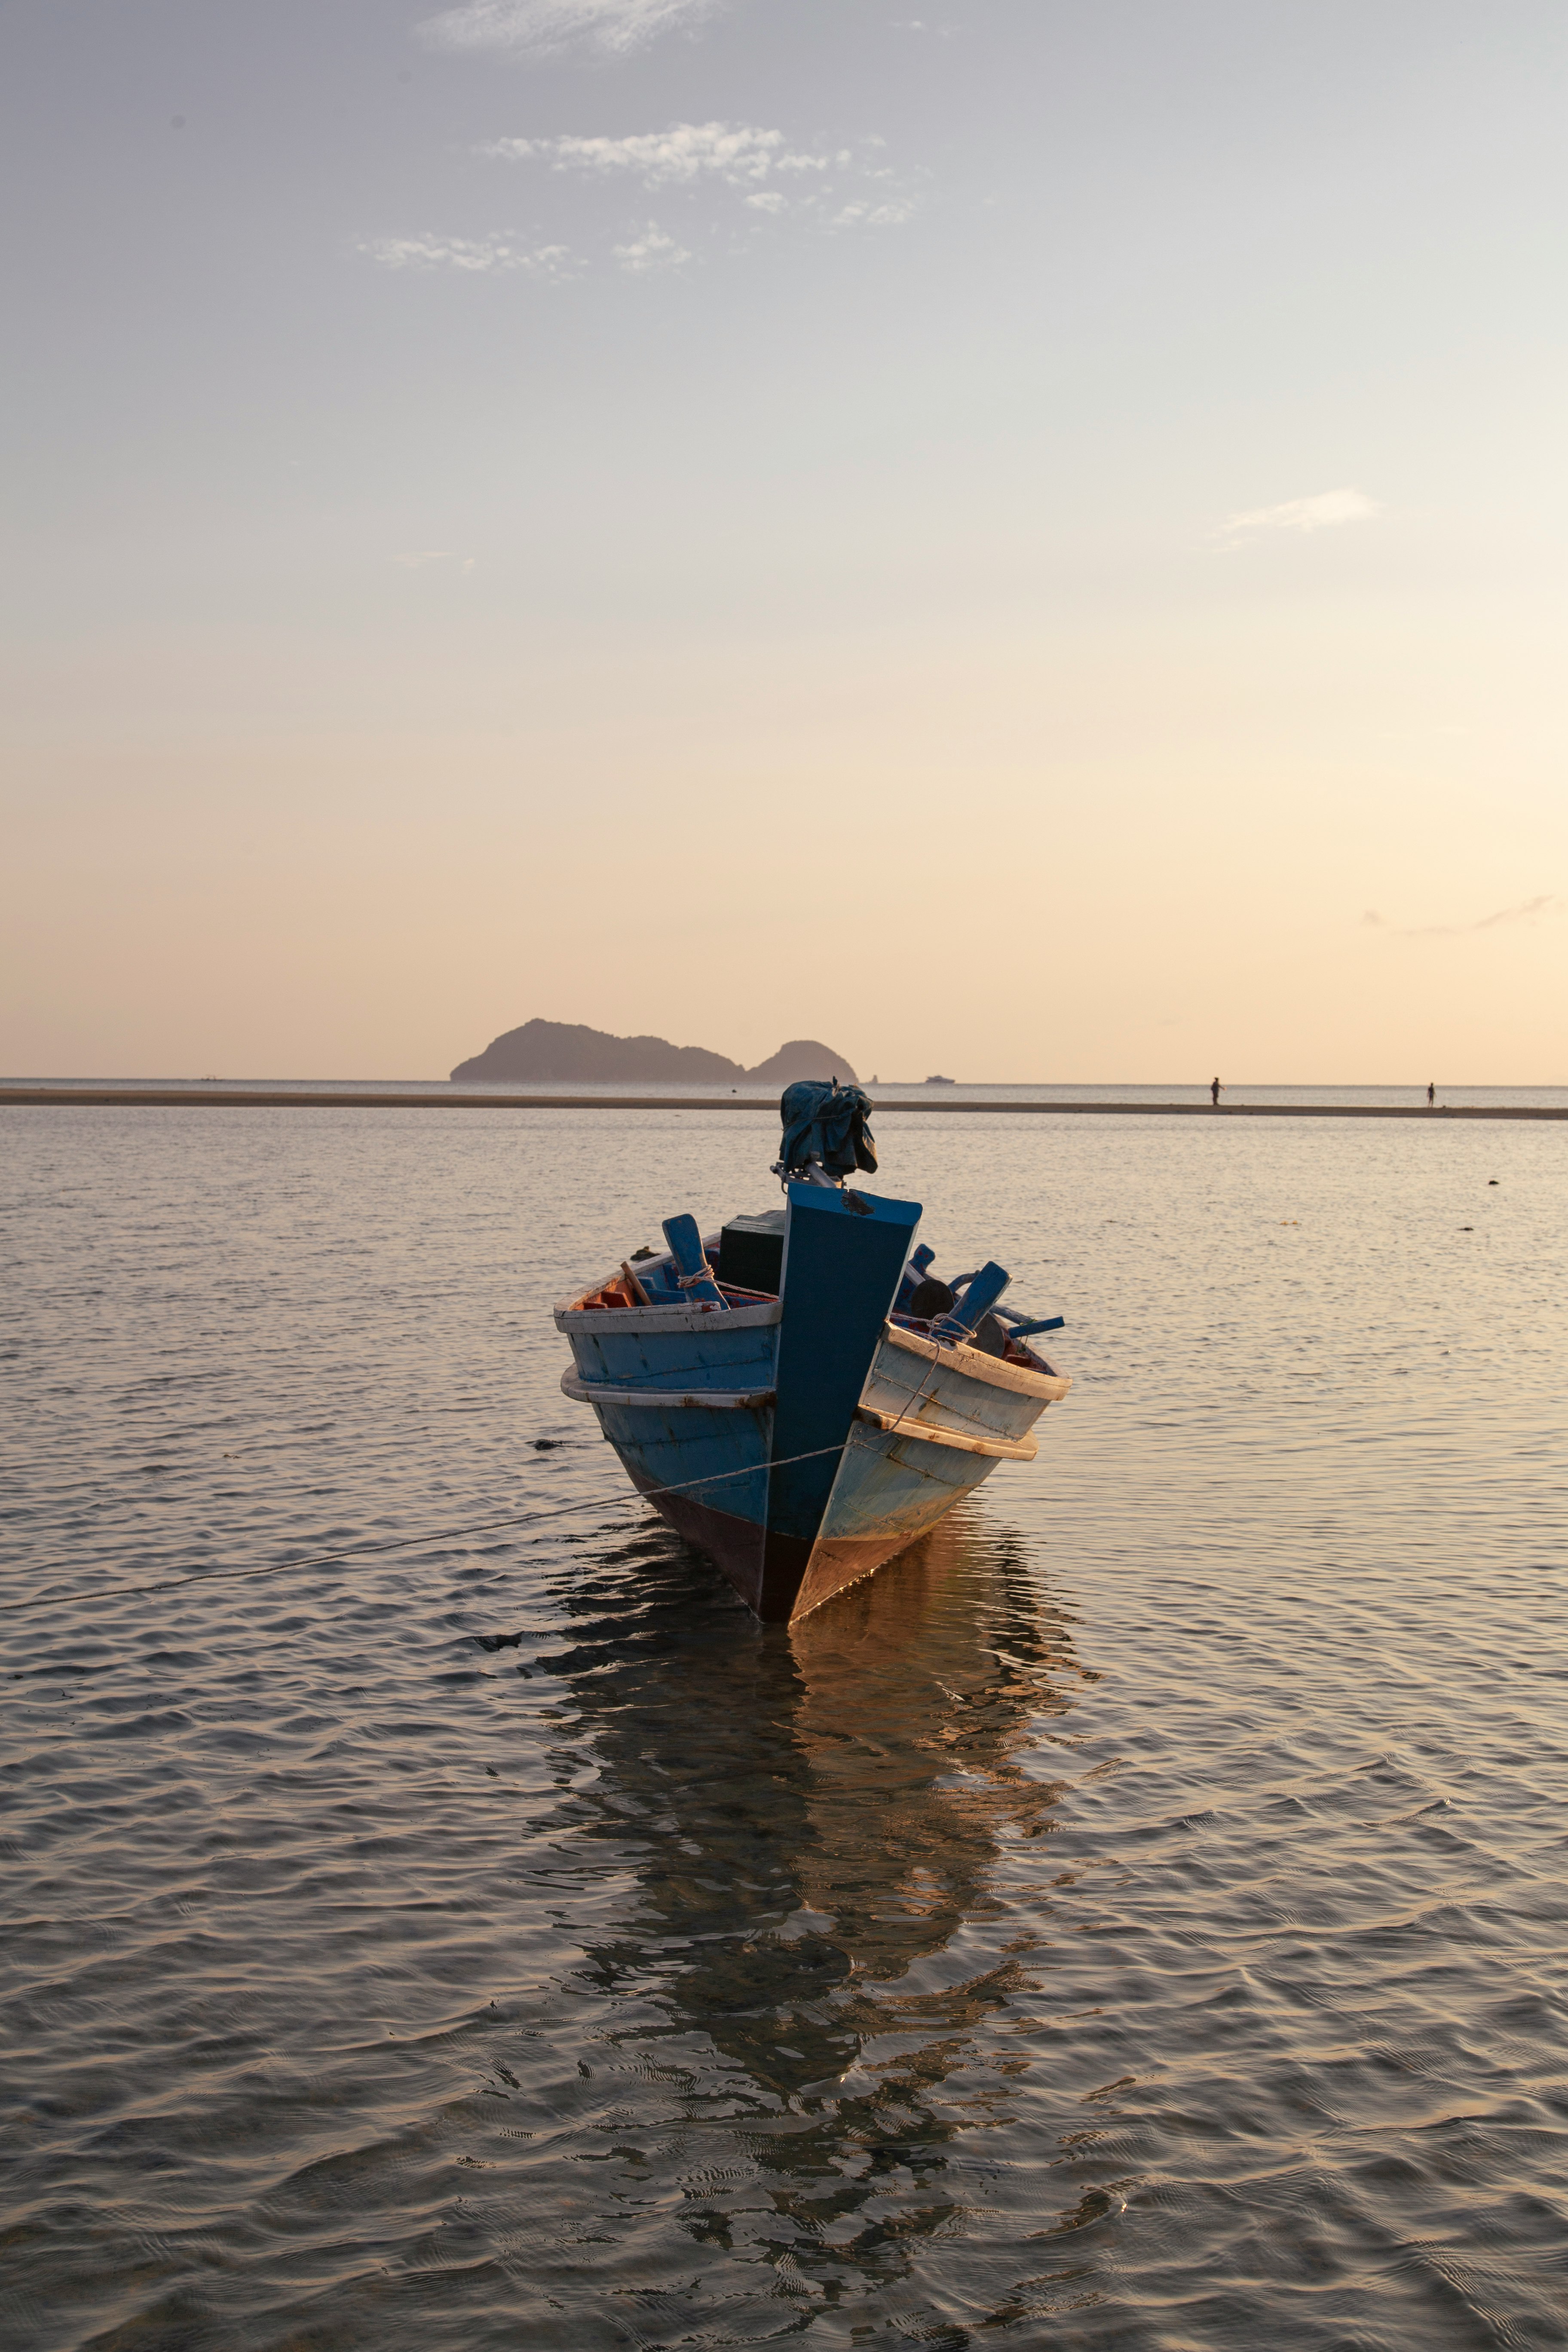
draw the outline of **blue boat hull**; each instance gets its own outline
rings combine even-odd
[[[729,1312],[685,1305],[632,1306],[609,1284],[555,1311],[575,1360],[562,1384],[568,1394],[592,1405],[634,1485],[677,1530],[708,1554],[762,1619],[794,1621],[917,1541],[1002,1461],[1033,1458],[1032,1423],[1068,1385],[1036,1360],[1004,1363],[968,1346],[942,1344],[893,1325],[889,1313],[920,1213],[918,1206],[792,1184],[781,1299],[738,1298]]]

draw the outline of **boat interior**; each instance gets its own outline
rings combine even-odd
[[[693,1297],[694,1278],[684,1276],[674,1252],[640,1251],[610,1277],[570,1302],[574,1311],[626,1310],[652,1307],[696,1307],[709,1313],[775,1303],[780,1292],[784,1211],[735,1219],[718,1232],[701,1235],[703,1296]],[[973,1276],[962,1274],[950,1283],[930,1273],[935,1253],[921,1244],[911,1252],[889,1320],[896,1327],[929,1339],[942,1340],[947,1336],[931,1326],[951,1312]],[[1026,1370],[1051,1374],[1054,1369],[1009,1327],[1026,1318],[1008,1309],[986,1311],[964,1344]]]

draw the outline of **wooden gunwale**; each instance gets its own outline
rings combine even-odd
[[[745,1410],[772,1406],[776,1401],[775,1390],[741,1391],[658,1391],[624,1388],[584,1381],[574,1369],[563,1372],[560,1384],[563,1393],[574,1401],[605,1405],[669,1410],[697,1407],[722,1410]]]
[[[554,1327],[562,1332],[590,1328],[605,1331],[647,1331],[727,1330],[758,1328],[778,1323],[783,1314],[779,1300],[723,1310],[710,1307],[654,1304],[646,1307],[584,1308],[579,1302],[605,1286],[594,1285],[553,1307]]]
[[[947,1426],[911,1419],[862,1404],[856,1409],[856,1419],[884,1433],[970,1454],[1003,1460],[1031,1461],[1037,1457],[1037,1444],[1032,1439],[1018,1441],[966,1434]]]
[[[1032,1370],[988,1355],[984,1351],[962,1344],[948,1347],[889,1322],[884,1338],[893,1345],[924,1358],[929,1362],[944,1364],[969,1379],[1053,1402],[1065,1397],[1072,1383],[1068,1377]]]

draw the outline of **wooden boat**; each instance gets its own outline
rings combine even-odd
[[[913,1243],[921,1205],[850,1189],[843,1179],[876,1162],[867,1121],[871,1104],[858,1088],[812,1084],[784,1092],[784,1211],[737,1220],[703,1239],[689,1213],[664,1222],[668,1255],[633,1263],[555,1308],[555,1323],[574,1349],[563,1391],[592,1407],[633,1483],[667,1521],[710,1557],[763,1620],[793,1622],[917,1541],[1001,1462],[1035,1458],[1034,1423],[1071,1385],[1026,1343],[1063,1318],[1028,1318],[998,1305],[1009,1276],[993,1263],[947,1286],[930,1274],[932,1252]]]

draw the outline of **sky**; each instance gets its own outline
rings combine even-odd
[[[1568,1083],[1568,827],[1563,692],[1568,28],[1555,0],[484,0],[432,11],[374,0],[0,0],[0,296],[5,325],[4,647],[0,652],[0,1070],[14,1075],[432,1077],[533,1015],[706,1045],[751,1065],[792,1035],[823,1036],[866,1072],[1007,1080]]]

